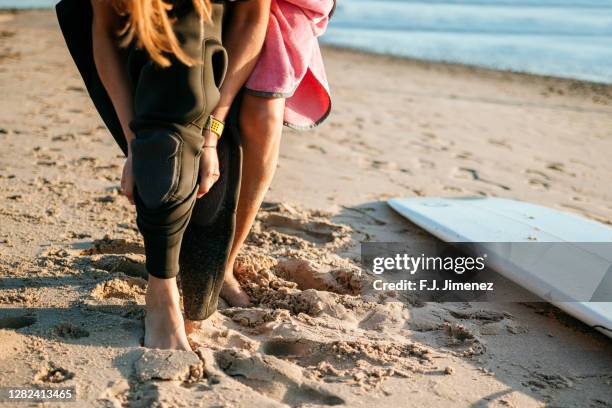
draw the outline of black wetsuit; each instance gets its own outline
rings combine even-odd
[[[135,136],[132,146],[133,173],[135,182],[134,197],[137,215],[137,224],[144,239],[147,272],[156,278],[173,278],[181,271],[180,280],[187,317],[196,320],[206,318],[215,311],[227,260],[233,239],[241,168],[241,153],[237,122],[240,97],[236,98],[217,148],[221,177],[204,197],[197,199],[199,162],[203,143],[202,131],[207,118],[219,100],[219,91],[227,65],[227,55],[222,45],[222,26],[225,8],[223,3],[212,4],[212,22],[203,24],[191,1],[177,0],[173,13],[175,18],[174,30],[186,55],[203,62],[189,67],[170,55],[172,66],[163,69],[150,59],[146,51],[130,46],[124,51],[133,92],[135,117],[130,124]],[[92,14],[90,2],[81,0],[62,0],[57,7],[58,18],[69,49],[82,76],[93,102],[123,152],[127,153],[126,141],[114,108],[97,73],[93,57],[91,30]]]

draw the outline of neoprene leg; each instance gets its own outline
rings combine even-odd
[[[219,294],[223,284],[224,274],[234,237],[236,213],[241,177],[242,154],[238,129],[238,109],[241,105],[240,94],[234,102],[226,123],[226,128],[217,148],[221,169],[221,176],[209,192],[196,202],[191,221],[185,233],[180,259],[181,273],[181,285],[185,315],[191,320],[204,320],[216,311]]]
[[[173,57],[171,67],[163,68],[147,58],[145,51],[131,48],[128,67],[134,86],[135,118],[130,125],[135,134],[135,139],[132,143],[132,156],[135,185],[134,195],[137,212],[137,224],[144,238],[147,271],[157,278],[170,278],[176,276],[179,270],[179,255],[183,234],[188,225],[196,198],[200,155],[203,142],[202,129],[207,117],[218,101],[218,75],[214,72],[215,55],[221,54],[224,59],[225,53],[217,38],[220,34],[223,5],[214,5],[212,24],[203,25],[200,17],[191,6],[177,10],[174,29],[186,54],[204,63],[188,66]]]

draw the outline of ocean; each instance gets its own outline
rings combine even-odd
[[[431,0],[425,1],[403,0],[339,0],[337,11],[323,40],[325,43],[378,53],[426,60],[459,63],[498,69],[602,82],[612,84],[612,0]]]
[[[490,68],[585,80],[612,84],[612,0],[606,0],[343,0],[339,0],[336,13],[331,22],[328,31],[321,39],[324,43],[377,53],[427,60],[466,64]],[[56,2],[47,0],[0,0],[0,7],[48,7]]]

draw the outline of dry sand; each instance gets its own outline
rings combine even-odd
[[[93,108],[63,44],[51,10],[0,14],[0,143],[0,386],[52,385],[77,387],[77,406],[398,406],[612,406],[612,356],[610,340],[546,304],[412,304],[391,293],[374,293],[368,275],[358,275],[359,241],[371,240],[403,242],[431,237],[387,209],[384,200],[391,196],[480,195],[517,198],[573,212],[609,224],[612,219],[612,91],[610,87],[439,64],[429,64],[331,49],[324,50],[336,107],[328,123],[311,133],[285,133],[278,174],[241,258],[243,267],[240,277],[257,305],[251,309],[221,308],[192,339],[199,345],[196,353],[146,350],[140,346],[144,290],[142,245],[135,228],[133,209],[118,192],[122,158]]]

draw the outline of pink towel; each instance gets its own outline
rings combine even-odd
[[[317,38],[324,33],[328,23],[330,13],[334,5],[334,0],[271,0],[271,13],[265,41],[263,48],[254,70],[248,80],[246,86],[250,92],[256,95],[287,98],[284,116],[285,125],[299,129],[312,128],[321,123],[329,114],[331,107],[331,101],[328,83]]]

